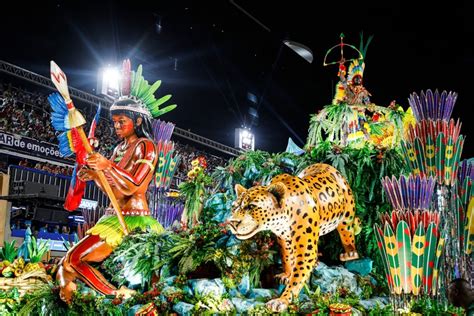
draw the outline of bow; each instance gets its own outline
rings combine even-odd
[[[363,60],[364,56],[361,51],[354,46],[343,42],[344,36],[343,32],[340,35],[340,43],[331,47],[326,53],[323,62],[323,66],[333,65],[335,64],[344,65],[345,62],[348,62],[356,60]],[[327,63],[327,58],[331,51],[332,51],[338,47],[340,47],[340,56],[341,56],[340,60]],[[347,59],[347,61],[344,57],[344,47],[346,46],[354,50],[359,54],[358,58]]]

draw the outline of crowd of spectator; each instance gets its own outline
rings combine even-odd
[[[207,164],[206,173],[210,174],[214,171],[217,166],[225,166],[226,160],[220,157],[215,156],[199,150],[193,146],[186,144],[182,144],[178,142],[175,142],[175,147],[176,153],[180,155],[180,160],[175,172],[175,177],[181,180],[186,180],[188,172],[192,169],[191,162],[195,159],[201,156],[205,157]]]
[[[2,85],[0,85],[1,100],[0,105],[0,129],[14,134],[37,139],[52,143],[55,141],[55,134],[49,119],[49,113],[45,111],[46,98],[36,93],[31,93],[15,88],[10,85],[6,88]]]
[[[55,165],[50,163],[36,162],[30,162],[28,159],[24,159],[20,161],[18,165],[23,167],[36,169],[44,171],[50,173],[54,174],[67,175],[69,176],[72,175],[73,169],[72,167]]]
[[[30,226],[33,236],[37,237],[39,233],[60,234],[70,234],[76,230],[71,228],[71,226],[69,225],[51,223],[45,223],[41,222],[22,219],[16,219],[16,221],[11,224],[11,230],[23,230]]]
[[[56,133],[52,126],[50,119],[50,106],[46,96],[8,85],[0,84],[0,130],[19,135],[54,144],[57,143]],[[113,129],[106,116],[101,116],[101,118],[95,132],[95,137],[100,140],[99,151],[106,156],[110,156],[117,141],[114,136]],[[86,122],[90,123],[95,115],[95,108],[93,109],[89,106],[83,106],[76,104],[76,106],[86,118]],[[88,125],[84,129],[88,131]]]
[[[24,89],[14,87],[10,84],[6,85],[0,82],[0,130],[10,133],[32,138],[38,140],[56,144],[57,142],[56,134],[50,121],[50,106],[46,96],[35,92],[30,92]],[[184,180],[191,167],[191,161],[200,156],[205,156],[208,165],[207,172],[210,173],[218,166],[225,164],[225,159],[201,151],[190,145],[175,142],[176,153],[180,155],[180,161],[176,171],[175,176]],[[110,157],[118,141],[115,135],[113,127],[108,116],[108,112],[103,109],[100,121],[95,132],[95,136],[99,141],[99,146],[97,150],[106,157]],[[38,169],[57,174],[63,174],[70,175],[72,172],[72,168],[61,167],[47,163],[30,163],[26,162],[24,166]],[[76,106],[85,117],[87,122],[90,123],[95,115],[96,111],[95,107],[76,104]],[[88,131],[88,125],[84,129]]]

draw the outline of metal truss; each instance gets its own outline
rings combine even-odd
[[[50,79],[7,62],[0,60],[0,71],[16,77],[36,84],[50,89],[55,91],[56,89],[54,85]],[[173,134],[200,144],[229,155],[234,156],[240,155],[243,151],[227,146],[196,134],[185,130],[175,126]],[[96,96],[72,87],[69,88],[71,98],[80,100],[89,104],[97,106],[100,102],[102,108],[109,109],[112,104],[110,100]]]

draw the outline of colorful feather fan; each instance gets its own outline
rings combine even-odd
[[[440,95],[437,89],[434,93],[429,89],[428,89],[425,94],[422,90],[420,97],[415,93],[411,94],[408,100],[417,121],[419,122],[423,120],[429,119],[434,120],[441,120],[448,121],[450,118],[456,101],[458,96],[456,92],[449,92],[443,91]]]
[[[164,190],[168,190],[171,183],[171,180],[177,167],[180,156],[175,154],[174,153],[174,143],[167,141],[159,141],[157,145],[157,151],[159,155],[159,158],[155,172],[155,187]]]
[[[174,124],[165,122],[160,120],[155,120],[153,123],[153,128],[154,140],[157,145],[157,150],[159,159],[155,171],[155,188],[162,190],[168,190],[171,184],[171,180],[173,177],[179,161],[180,157],[179,155],[175,154],[174,143],[170,141],[174,128]]]
[[[59,147],[59,151],[62,157],[67,157],[71,156],[78,150],[83,149],[82,142],[80,138],[76,128],[71,128],[69,118],[69,111],[65,102],[62,96],[58,93],[53,93],[47,98],[51,106],[53,111],[51,114],[51,122],[53,127],[57,132],[63,132],[58,135]]]
[[[460,133],[461,125],[459,121],[455,124],[454,120],[444,121],[423,120],[408,129],[406,140],[402,144],[402,149],[407,161],[408,165],[414,174],[419,174],[423,176],[435,176],[439,184],[450,186],[454,185],[457,175],[457,169],[464,141],[464,137]]]
[[[154,140],[156,144],[160,141],[168,141],[170,140],[174,130],[175,125],[173,123],[169,123],[159,120],[154,120],[153,123],[153,128]]]
[[[422,178],[419,176],[414,176],[410,175],[407,179],[403,174],[398,181],[393,175],[392,179],[385,177],[382,181],[383,188],[394,210],[429,210],[435,185],[435,181],[432,177],[426,178]]]
[[[398,180],[394,177],[382,179],[383,188],[393,208],[392,213],[384,213],[380,215],[380,221],[384,228],[383,235],[379,226],[375,224],[375,229],[377,241],[384,241],[383,246],[379,245],[385,268],[393,283],[390,291],[396,295],[405,294],[421,295],[433,292],[433,284],[437,283],[438,271],[435,275],[436,264],[439,264],[439,257],[443,247],[444,240],[439,236],[440,216],[438,212],[431,210],[431,203],[436,181],[433,177],[426,178],[410,175],[409,177],[401,176]]]

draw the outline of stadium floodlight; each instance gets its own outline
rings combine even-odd
[[[254,150],[255,146],[255,137],[254,135],[249,129],[245,128],[236,128],[235,131],[235,147],[244,150]]]
[[[307,61],[307,62],[312,63],[313,59],[313,54],[311,50],[306,46],[300,43],[288,40],[284,40],[283,43],[303,58]]]
[[[99,70],[97,89],[97,93],[102,95],[112,97],[110,98],[115,98],[119,96],[119,91],[120,73],[118,69],[113,67],[108,66],[100,69]]]

